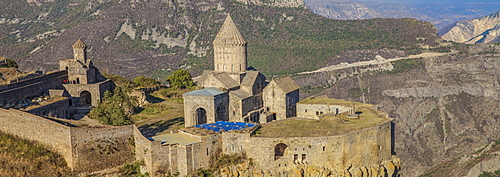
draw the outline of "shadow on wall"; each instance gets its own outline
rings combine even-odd
[[[156,135],[159,133],[164,131],[170,127],[176,125],[180,125],[184,124],[184,118],[182,117],[178,117],[173,119],[162,121],[156,122],[152,124],[149,124],[138,127],[138,128],[145,137],[151,137]]]

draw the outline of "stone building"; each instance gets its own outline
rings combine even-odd
[[[198,84],[205,89],[199,90],[184,94],[185,127],[190,127],[198,124],[207,123],[212,123],[216,121],[223,120],[238,122],[248,122],[263,123],[275,120],[279,120],[295,116],[295,104],[299,98],[299,88],[289,76],[282,77],[274,79],[270,82],[266,81],[266,77],[261,73],[247,66],[247,42],[239,31],[229,14],[223,24],[219,32],[213,42],[214,48],[214,70],[205,70],[198,80]],[[204,103],[210,95],[210,103]]]
[[[72,102],[71,104],[75,106],[85,105],[96,106],[100,103],[105,91],[107,90],[111,90],[114,88],[114,84],[110,80],[103,77],[99,72],[97,68],[92,65],[92,60],[86,58],[86,45],[79,39],[72,46],[74,59],[68,59],[60,60],[60,70],[63,71],[63,70],[67,71],[68,78],[63,84],[64,88],[69,94],[71,98]]]

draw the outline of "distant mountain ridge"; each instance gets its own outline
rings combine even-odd
[[[88,46],[87,55],[102,72],[118,74],[131,78],[143,75],[162,80],[178,68],[188,69],[194,76],[198,75],[204,70],[213,68],[213,50],[211,44],[227,13],[231,14],[248,43],[248,64],[268,75],[278,75],[315,70],[335,62],[337,55],[346,50],[382,49],[386,48],[409,52],[418,52],[422,46],[437,46],[440,39],[436,34],[436,30],[431,23],[409,19],[334,20],[311,13],[300,1],[272,0],[185,0],[163,1],[77,0],[59,0],[55,2],[43,1],[9,1],[0,4],[0,56],[13,59],[19,63],[22,70],[35,70],[50,71],[58,69],[58,60],[71,58],[71,45],[80,37]],[[20,9],[15,12],[8,9]]]
[[[442,38],[446,40],[462,43],[472,44],[475,43],[485,43],[500,42],[500,11],[487,16],[473,19],[469,20],[464,20],[457,23],[447,28],[447,31],[443,32]]]

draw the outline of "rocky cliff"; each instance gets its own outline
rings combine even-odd
[[[400,159],[394,156],[392,160],[383,161],[379,164],[375,164],[367,166],[357,167],[351,167],[348,169],[338,171],[325,168],[305,165],[302,165],[288,171],[276,171],[278,170],[265,171],[258,169],[252,167],[251,163],[246,162],[237,164],[229,165],[223,168],[219,169],[214,172],[213,176],[218,177],[256,177],[271,176],[294,177],[302,176],[313,177],[387,177],[398,176],[398,173],[401,168],[400,163]]]
[[[442,38],[446,40],[462,43],[472,44],[475,43],[485,43],[500,42],[500,11],[492,14],[484,17],[477,18],[470,20],[464,20],[457,23],[449,27],[447,27],[447,31],[443,32]]]
[[[476,152],[492,142],[500,138],[500,131],[498,127],[500,119],[500,58],[500,46],[493,44],[475,44],[468,49],[457,53],[441,56],[411,59],[392,62],[394,69],[387,71],[382,70],[363,73],[364,67],[357,67],[296,77],[297,83],[305,89],[303,95],[312,94],[326,94],[332,97],[341,98],[353,101],[365,102],[377,105],[380,110],[389,113],[391,117],[395,118],[395,152],[402,162],[402,173],[408,176],[415,176],[431,172],[433,167],[437,167],[441,165],[455,167],[447,170],[454,175],[447,174],[443,176],[466,176],[468,171],[463,169],[470,169],[482,159],[471,160],[463,166],[446,165],[450,163],[459,163],[453,160],[472,156]],[[484,165],[482,170],[489,170]]]

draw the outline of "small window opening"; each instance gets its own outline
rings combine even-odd
[[[316,115],[319,115],[319,111],[316,111]]]
[[[305,109],[306,114],[307,113],[307,109]]]
[[[323,151],[327,150],[326,149],[325,145],[324,147],[323,145]]]
[[[302,154],[302,161],[305,161],[306,157],[306,154]]]
[[[209,154],[209,149],[207,147],[206,152],[207,157]]]
[[[294,154],[294,162],[298,160],[298,154]]]

